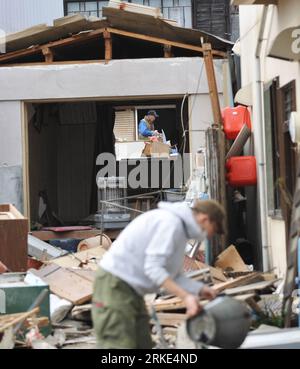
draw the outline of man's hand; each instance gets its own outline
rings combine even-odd
[[[203,286],[203,287],[200,292],[200,294],[199,294],[201,298],[207,300],[211,300],[215,299],[217,295],[215,291],[211,288],[207,286]]]
[[[202,309],[202,307],[199,303],[199,299],[195,296],[191,294],[187,294],[184,298],[183,300],[186,306],[186,312],[188,317],[192,317],[198,314]]]

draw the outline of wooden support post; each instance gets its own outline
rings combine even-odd
[[[112,40],[111,33],[106,30],[103,33],[104,40],[105,46],[105,62],[109,62],[112,58]]]
[[[42,49],[42,52],[45,58],[45,62],[50,63],[52,63],[54,60],[54,55],[53,50],[48,47],[46,47]]]
[[[203,43],[204,57],[205,64],[207,76],[211,101],[214,120],[214,124],[219,125],[223,124],[222,123],[222,118],[220,105],[218,92],[215,73],[214,65],[213,60],[212,49],[211,44],[208,43],[204,44]]]
[[[170,45],[166,45],[165,43],[164,48],[164,56],[165,58],[169,58],[173,57],[172,48],[172,46]]]
[[[212,50],[211,44],[206,43],[202,45],[204,52],[203,51],[209,89],[212,108],[214,122],[215,134],[215,145],[217,158],[216,168],[214,168],[214,174],[213,179],[217,185],[216,193],[214,199],[218,201],[223,205],[224,209],[227,209],[226,192],[225,163],[226,152],[225,141],[225,137],[224,133],[222,129],[222,117],[215,73]],[[220,241],[222,249],[226,249],[225,248],[227,244],[227,239],[226,235],[222,236]],[[227,228],[227,219],[225,219],[225,228]]]

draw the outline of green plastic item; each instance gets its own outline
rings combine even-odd
[[[26,273],[6,273],[1,275],[0,276],[0,315],[5,314],[21,313],[26,312],[44,289],[48,289],[48,294],[41,303],[40,308],[39,316],[44,317],[48,317],[50,322],[50,298],[49,300],[50,293],[49,286],[46,284],[39,278],[31,274],[25,281]],[[49,326],[41,328],[41,333],[46,336],[51,333],[51,326],[49,323]]]

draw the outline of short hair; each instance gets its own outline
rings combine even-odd
[[[216,201],[214,200],[195,200],[191,209],[197,213],[207,214],[211,222],[215,224],[216,228],[216,232],[219,234],[225,234],[224,229],[225,211],[223,206]]]

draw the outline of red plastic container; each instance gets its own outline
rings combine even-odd
[[[248,124],[247,125],[251,130],[251,118],[250,113],[247,107],[242,106],[238,106],[234,108],[229,107],[225,108],[222,112],[223,122],[224,131],[227,139],[231,140],[235,140],[242,128],[244,124]]]
[[[227,160],[226,165],[227,173],[226,177],[228,182],[230,186],[235,187],[242,187],[256,185],[257,183],[257,179],[256,158],[253,156],[244,156],[242,157],[233,157]]]

